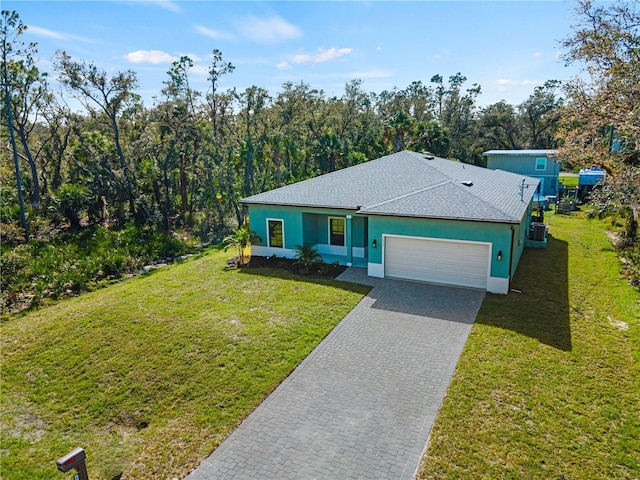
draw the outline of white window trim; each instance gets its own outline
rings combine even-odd
[[[547,159],[542,157],[538,157],[540,158],[536,158],[535,170],[538,171],[545,171],[547,167]],[[538,161],[540,160],[544,160],[543,167],[544,168],[538,168]]]
[[[268,248],[280,248],[284,249],[286,245],[285,238],[285,229],[284,220],[279,218],[266,218],[267,244]],[[276,221],[282,223],[282,246],[271,246],[271,238],[270,231],[269,222],[274,222]]]
[[[327,226],[328,224],[328,239],[327,244],[332,246],[341,247],[345,247],[346,245],[346,219],[345,217],[333,216],[329,216]],[[331,242],[331,220],[342,220],[344,225],[343,240],[343,245],[333,245]]]

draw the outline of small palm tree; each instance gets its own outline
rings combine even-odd
[[[224,238],[223,243],[225,246],[225,250],[230,247],[236,248],[238,253],[238,261],[239,265],[244,265],[245,261],[244,250],[252,243],[260,242],[261,239],[254,231],[250,229],[248,224],[245,224],[237,229],[233,229],[233,234]]]
[[[83,186],[75,184],[64,184],[56,191],[53,197],[54,203],[62,217],[69,221],[70,228],[73,230],[79,228],[81,224],[81,216],[83,212],[87,210],[90,198],[88,190]]]
[[[296,263],[300,265],[303,273],[307,273],[315,263],[323,263],[321,255],[313,246],[304,244],[306,245],[298,245],[295,247],[296,253],[295,252]]]

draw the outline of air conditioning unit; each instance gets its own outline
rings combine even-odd
[[[539,223],[535,222],[531,224],[531,228],[530,239],[536,241],[544,241],[546,236],[546,232],[547,226],[543,223]]]

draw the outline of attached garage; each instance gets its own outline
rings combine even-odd
[[[490,269],[490,244],[478,242],[468,242],[405,236],[385,236],[384,247],[384,263],[385,277],[404,279],[461,286],[486,290]]]
[[[369,276],[381,278],[386,277],[475,288],[494,293],[507,293],[525,245],[526,236],[530,229],[534,194],[541,182],[535,178],[499,170],[492,170],[415,152],[403,151],[243,199],[248,208],[252,228],[262,240],[252,245],[252,255],[296,258],[295,245],[307,245],[316,249],[327,263],[335,262],[352,267],[366,268]],[[272,225],[278,225],[282,242],[270,242]]]

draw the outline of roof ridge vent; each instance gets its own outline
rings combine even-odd
[[[423,157],[427,160],[433,160],[435,157],[432,155],[426,155]]]

